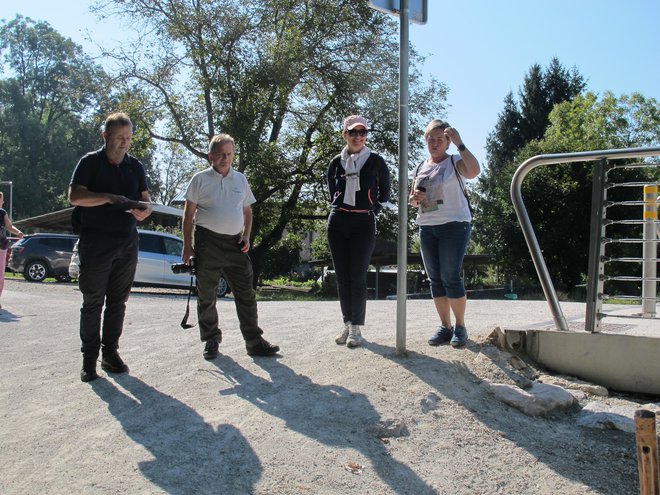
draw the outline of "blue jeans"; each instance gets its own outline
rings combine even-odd
[[[460,298],[466,295],[464,284],[461,275],[463,260],[471,232],[471,224],[467,222],[452,222],[445,224],[430,226],[420,226],[421,252],[425,269],[431,284],[431,291],[432,297]]]

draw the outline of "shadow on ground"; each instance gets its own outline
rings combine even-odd
[[[435,493],[415,472],[389,455],[383,443],[374,433],[373,429],[381,419],[366,396],[337,385],[320,385],[313,382],[309,377],[299,374],[276,359],[255,359],[255,363],[269,374],[270,380],[253,375],[228,356],[222,355],[214,361],[220,372],[233,386],[220,392],[224,395],[237,395],[263,411],[284,421],[286,427],[331,448],[354,449],[370,460],[378,477],[396,493],[421,495]]]
[[[238,429],[231,425],[222,424],[215,428],[204,421],[202,417],[190,407],[129,375],[117,375],[111,382],[101,377],[90,384],[96,394],[108,404],[109,411],[119,422],[126,433],[132,440],[146,448],[156,459],[140,463],[139,468],[145,477],[168,494],[180,495],[199,494],[215,494],[242,495],[254,492],[254,485],[262,473],[260,461]]]
[[[416,376],[439,394],[461,404],[471,412],[476,419],[492,430],[500,432],[502,436],[532,454],[536,459],[567,479],[572,479],[604,494],[620,495],[624,493],[637,493],[638,478],[634,455],[635,449],[634,436],[618,431],[595,431],[583,429],[572,423],[568,426],[560,417],[555,419],[530,417],[511,408],[511,412],[518,415],[518,421],[514,422],[500,414],[502,405],[493,398],[484,399],[485,390],[479,386],[481,379],[472,373],[463,361],[448,362],[412,351],[408,352],[406,357],[396,356],[394,347],[368,342],[363,346],[370,351],[394,362]],[[615,473],[609,460],[612,455],[630,457],[630,469]],[[455,352],[479,352],[479,345],[471,343],[467,348]],[[540,443],[538,432],[542,429],[545,441]],[[568,459],[564,452],[575,452],[575,457]]]

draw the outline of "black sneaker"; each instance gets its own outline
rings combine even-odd
[[[447,343],[451,341],[454,333],[453,329],[447,327],[442,324],[436,331],[432,337],[428,340],[428,344],[432,346],[438,346]]]
[[[256,343],[249,346],[246,346],[247,350],[247,354],[251,356],[272,356],[280,350],[279,346],[273,345],[261,337]]]
[[[128,367],[123,361],[119,355],[116,351],[112,352],[103,354],[101,362],[101,368],[105,371],[111,373],[125,373],[129,371]]]
[[[467,330],[464,326],[456,325],[453,336],[450,343],[452,347],[458,348],[459,347],[463,347],[466,345],[468,338]]]
[[[204,359],[209,360],[215,359],[219,354],[219,342],[215,339],[211,339],[206,341],[205,348],[203,354]]]
[[[97,357],[90,358],[84,356],[82,368],[80,373],[80,377],[82,382],[87,382],[92,381],[98,378],[98,375],[96,371]]]

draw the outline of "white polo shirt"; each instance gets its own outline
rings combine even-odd
[[[210,166],[209,168],[195,174],[188,186],[185,197],[190,201],[197,204],[195,219],[196,224],[218,233],[228,235],[235,235],[243,231],[244,223],[244,207],[251,205],[256,201],[245,176],[241,173],[236,171],[232,167],[225,178]]]

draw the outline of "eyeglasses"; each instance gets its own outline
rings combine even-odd
[[[354,129],[352,129],[347,131],[348,135],[352,137],[360,136],[363,137],[367,136],[368,132],[366,129],[358,129],[360,130]]]

